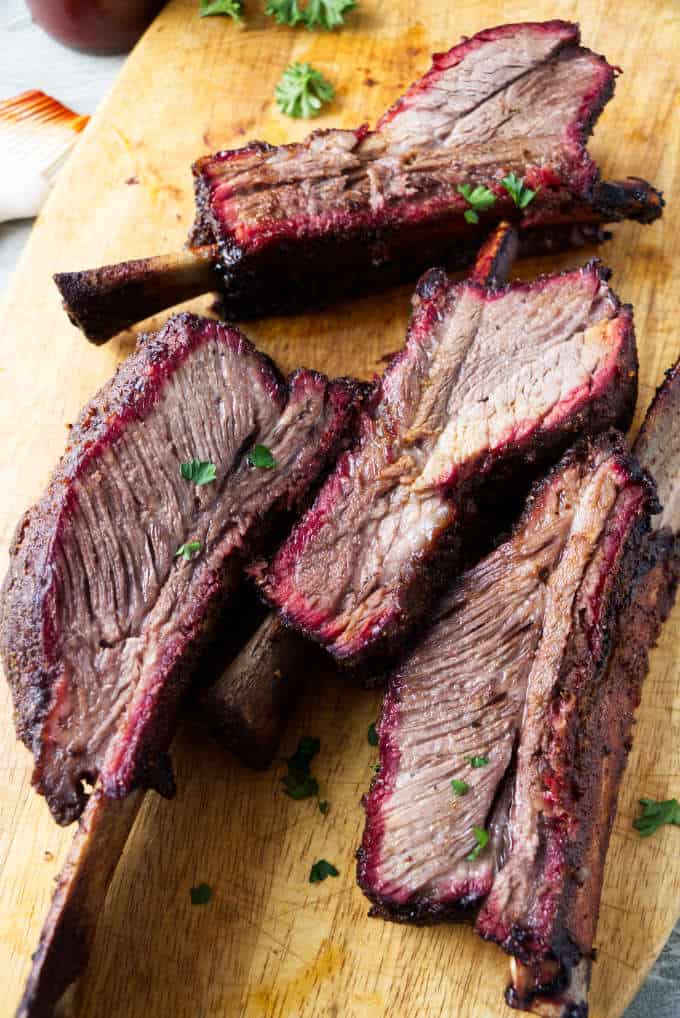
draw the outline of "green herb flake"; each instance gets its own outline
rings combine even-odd
[[[318,806],[319,810],[324,816],[328,814],[329,808],[329,802],[326,800],[318,800]]]
[[[372,723],[368,729],[367,735],[368,743],[372,746],[377,746],[379,742],[379,738],[376,729],[375,723]]]
[[[675,825],[680,826],[680,803],[676,798],[664,801],[658,801],[651,799],[639,799],[642,810],[641,814],[634,821],[634,827],[639,833],[641,837],[649,837],[660,827],[664,825]]]
[[[216,478],[216,466],[212,462],[193,459],[180,465],[180,472],[183,479],[193,482],[197,486],[202,486],[214,482]]]
[[[305,17],[298,5],[297,0],[268,0],[265,9],[266,15],[273,17],[278,24],[286,25],[293,27],[300,23],[304,23]]]
[[[234,21],[243,22],[243,4],[242,0],[200,0],[199,9],[199,15],[201,18],[210,16],[221,15],[225,15],[231,17]]]
[[[201,883],[197,886],[191,887],[190,891],[191,905],[204,905],[208,903],[212,896],[212,890],[210,886],[205,883]]]
[[[317,28],[330,31],[343,25],[345,13],[350,11],[357,6],[355,0],[308,0],[305,7],[301,9],[297,0],[268,0],[265,9],[266,14],[274,18],[277,23],[291,27],[303,24],[310,30]]]
[[[275,90],[276,101],[283,113],[294,118],[310,118],[318,115],[323,105],[331,101],[335,95],[333,87],[321,74],[308,63],[296,63],[290,65],[284,72]]]
[[[378,763],[373,766],[373,770],[375,774],[379,774],[380,773],[381,765]]]
[[[537,190],[532,190],[525,185],[523,178],[517,177],[514,173],[510,173],[501,180],[502,185],[512,198],[517,207],[521,209],[525,209],[539,191]]]
[[[458,796],[464,796],[469,790],[469,785],[465,781],[458,779],[453,779],[451,783],[453,792]]]
[[[318,796],[318,783],[316,779],[310,772],[310,765],[313,758],[320,750],[320,739],[311,737],[303,737],[299,742],[295,753],[287,759],[288,773],[283,779],[284,792],[290,797],[296,800]]]
[[[340,874],[337,868],[324,859],[320,859],[312,865],[310,872],[309,881],[311,883],[321,882],[329,876],[336,877]]]
[[[275,459],[271,451],[265,446],[257,443],[249,452],[247,458],[251,466],[264,469],[270,469],[275,467],[276,463]]]
[[[197,541],[190,541],[180,546],[175,553],[175,557],[183,556],[188,562],[201,551],[201,542]]]
[[[492,191],[483,185],[478,185],[473,188],[472,185],[466,184],[457,185],[457,190],[465,199],[470,207],[464,212],[464,218],[468,223],[475,224],[479,222],[479,212],[485,211],[495,204],[496,197]]]
[[[468,758],[466,762],[468,762],[473,769],[477,769],[488,765],[489,761],[489,757],[482,755],[475,755]]]
[[[306,26],[310,30],[316,27],[329,31],[344,25],[344,14],[357,6],[355,0],[309,0],[303,14],[303,19]]]
[[[475,846],[472,850],[466,857],[467,861],[472,861],[476,860],[482,850],[489,843],[489,833],[485,830],[476,826],[473,826],[473,831],[476,842]]]

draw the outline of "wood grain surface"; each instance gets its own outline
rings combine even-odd
[[[39,495],[66,441],[66,425],[135,343],[130,333],[100,349],[88,345],[61,312],[51,273],[177,249],[192,220],[191,161],[206,152],[259,137],[274,143],[301,139],[310,125],[280,116],[273,100],[274,85],[290,60],[309,60],[335,82],[338,98],[314,126],[352,126],[376,118],[429,63],[430,52],[447,49],[463,35],[506,21],[560,17],[581,21],[584,42],[625,70],[590,146],[608,175],[640,174],[665,189],[668,205],[663,221],[647,229],[625,223],[601,255],[614,270],[616,292],[634,305],[641,364],[638,421],[665,369],[680,353],[678,330],[680,223],[675,214],[680,184],[676,62],[680,46],[680,8],[675,0],[550,2],[363,0],[344,31],[326,34],[276,27],[257,0],[243,30],[225,18],[198,19],[197,0],[176,0],[166,8],[131,56],[108,100],[91,122],[36,226],[2,311],[0,530],[3,573],[8,541],[21,512]],[[282,764],[262,774],[247,773],[212,744],[198,727],[184,725],[172,749],[180,792],[173,803],[148,794],[107,900],[88,971],[69,1000],[68,1014],[114,1018],[312,1018],[439,1018],[488,1018],[511,1014],[502,1001],[507,959],[464,928],[409,929],[367,919],[367,903],[354,883],[354,856],[364,821],[359,799],[367,787],[375,754],[365,736],[380,699],[339,681],[314,681],[285,738],[284,756],[303,733],[321,736],[322,748],[314,769],[331,810],[324,818],[313,800],[294,802],[281,793]],[[637,989],[680,914],[680,831],[667,827],[643,842],[631,826],[638,797],[680,795],[680,613],[677,609],[654,653],[608,858],[592,991],[594,1018],[618,1018]],[[13,1014],[72,832],[57,828],[30,786],[31,759],[14,740],[9,693],[2,684],[0,708],[0,1016]],[[366,378],[382,368],[381,357],[401,345],[409,311],[409,286],[379,297],[346,303],[330,312],[247,324],[246,332],[286,370],[301,363],[332,374],[355,373]],[[321,856],[336,864],[340,877],[309,885],[310,865]],[[215,892],[208,906],[191,907],[189,889],[204,880]],[[524,275],[575,263],[573,254],[520,267]]]

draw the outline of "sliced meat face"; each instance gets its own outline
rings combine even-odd
[[[380,725],[380,769],[365,803],[367,820],[358,866],[359,884],[374,903],[372,914],[408,922],[432,922],[453,917],[462,909],[479,902],[490,890],[498,858],[503,852],[508,801],[502,787],[518,739],[531,664],[543,633],[544,616],[555,585],[563,581],[567,567],[575,576],[588,560],[627,482],[620,442],[607,438],[569,452],[547,479],[537,484],[511,538],[459,578],[439,602],[426,634],[389,680]],[[488,847],[476,854],[475,828],[491,833]]]
[[[184,315],[173,318],[160,333],[143,338],[137,350],[82,414],[45,496],[23,519],[16,534],[3,593],[0,625],[3,659],[13,689],[19,733],[36,755],[35,782],[59,822],[68,822],[80,813],[87,797],[82,784],[100,779],[106,795],[121,796],[141,782],[168,792],[173,784],[163,756],[172,736],[177,702],[185,687],[191,661],[216,622],[218,610],[237,581],[243,560],[264,534],[277,510],[291,507],[314,480],[340,439],[356,394],[353,383],[328,383],[323,376],[300,370],[285,384],[274,368],[239,332],[208,320]],[[180,467],[194,460],[213,465],[204,484],[184,477]],[[267,448],[269,467],[253,466],[250,455],[258,444]]]
[[[648,185],[603,185],[584,145],[594,122],[613,92],[615,69],[602,57],[580,46],[579,26],[561,21],[504,25],[482,32],[434,58],[432,68],[385,114],[374,129],[317,131],[302,143],[275,147],[257,142],[237,151],[225,151],[203,158],[194,165],[198,213],[193,244],[219,244],[225,281],[225,310],[236,315],[243,308],[312,301],[341,287],[353,290],[366,283],[446,261],[468,262],[485,231],[497,220],[512,217],[528,235],[555,228],[553,244],[571,243],[562,226],[599,223],[627,217],[650,221],[661,213],[662,200]],[[472,224],[464,216],[471,209],[459,187],[488,187],[494,200]],[[535,194],[530,203],[516,202],[502,182],[513,173]],[[277,287],[275,267],[285,275],[285,287]]]
[[[280,549],[261,581],[262,591],[284,618],[326,646],[336,657],[353,662],[365,655],[392,652],[397,640],[427,608],[429,592],[457,556],[468,498],[506,468],[540,460],[563,450],[574,433],[629,423],[635,394],[636,359],[630,309],[620,305],[596,263],[573,272],[492,291],[473,283],[451,284],[442,272],[433,270],[420,282],[404,351],[388,367],[372,403],[361,415],[359,441],[340,460],[309,510]]]

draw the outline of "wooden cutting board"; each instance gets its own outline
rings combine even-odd
[[[448,48],[463,35],[506,21],[560,17],[581,21],[584,42],[625,69],[591,146],[606,175],[640,174],[664,188],[669,205],[663,222],[647,229],[626,223],[603,252],[621,297],[634,304],[641,365],[639,419],[665,369],[680,353],[678,330],[680,227],[675,210],[680,191],[676,60],[680,47],[678,2],[507,2],[363,0],[344,31],[327,35],[278,27],[262,13],[263,0],[246,0],[253,12],[243,30],[225,18],[198,19],[198,0],[175,0],[161,15],[129,59],[114,90],[86,131],[35,228],[2,312],[0,532],[4,573],[7,543],[21,512],[38,496],[66,442],[66,425],[134,345],[131,333],[98,350],[86,343],[61,312],[51,273],[177,249],[192,220],[191,161],[204,153],[259,137],[275,143],[301,139],[310,125],[280,116],[273,100],[274,85],[290,60],[309,60],[335,82],[338,98],[314,127],[351,126],[377,117],[429,64],[430,53]],[[226,757],[196,726],[184,725],[172,750],[180,792],[173,803],[148,794],[102,914],[91,964],[73,997],[68,1014],[114,1018],[232,1018],[379,1018],[485,1018],[511,1014],[502,1001],[507,959],[464,928],[411,929],[366,919],[367,903],[354,883],[354,855],[362,830],[361,794],[367,789],[375,756],[365,737],[380,700],[339,681],[316,683],[311,675],[310,691],[289,729],[282,752],[287,756],[301,734],[320,735],[322,748],[314,768],[331,812],[323,818],[314,801],[293,802],[281,792],[282,764],[261,775],[250,774]],[[592,990],[594,1018],[621,1016],[680,915],[680,830],[666,828],[644,842],[631,827],[639,796],[680,797],[680,613],[677,609],[654,653],[609,853]],[[58,829],[30,787],[31,759],[14,740],[9,693],[2,684],[0,699],[0,1014],[13,1014],[72,830]],[[409,312],[409,286],[380,297],[350,302],[330,312],[247,324],[246,332],[286,370],[302,363],[332,374],[370,375],[382,368],[381,356],[401,345]],[[310,864],[321,856],[336,864],[340,877],[309,885]],[[210,904],[192,908],[188,889],[203,880],[214,889]],[[521,268],[524,275],[576,263],[573,254]]]

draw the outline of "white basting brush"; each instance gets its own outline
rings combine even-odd
[[[70,150],[90,118],[76,114],[53,98],[38,90],[29,90],[13,98],[0,102],[0,222],[37,215],[57,174]]]

